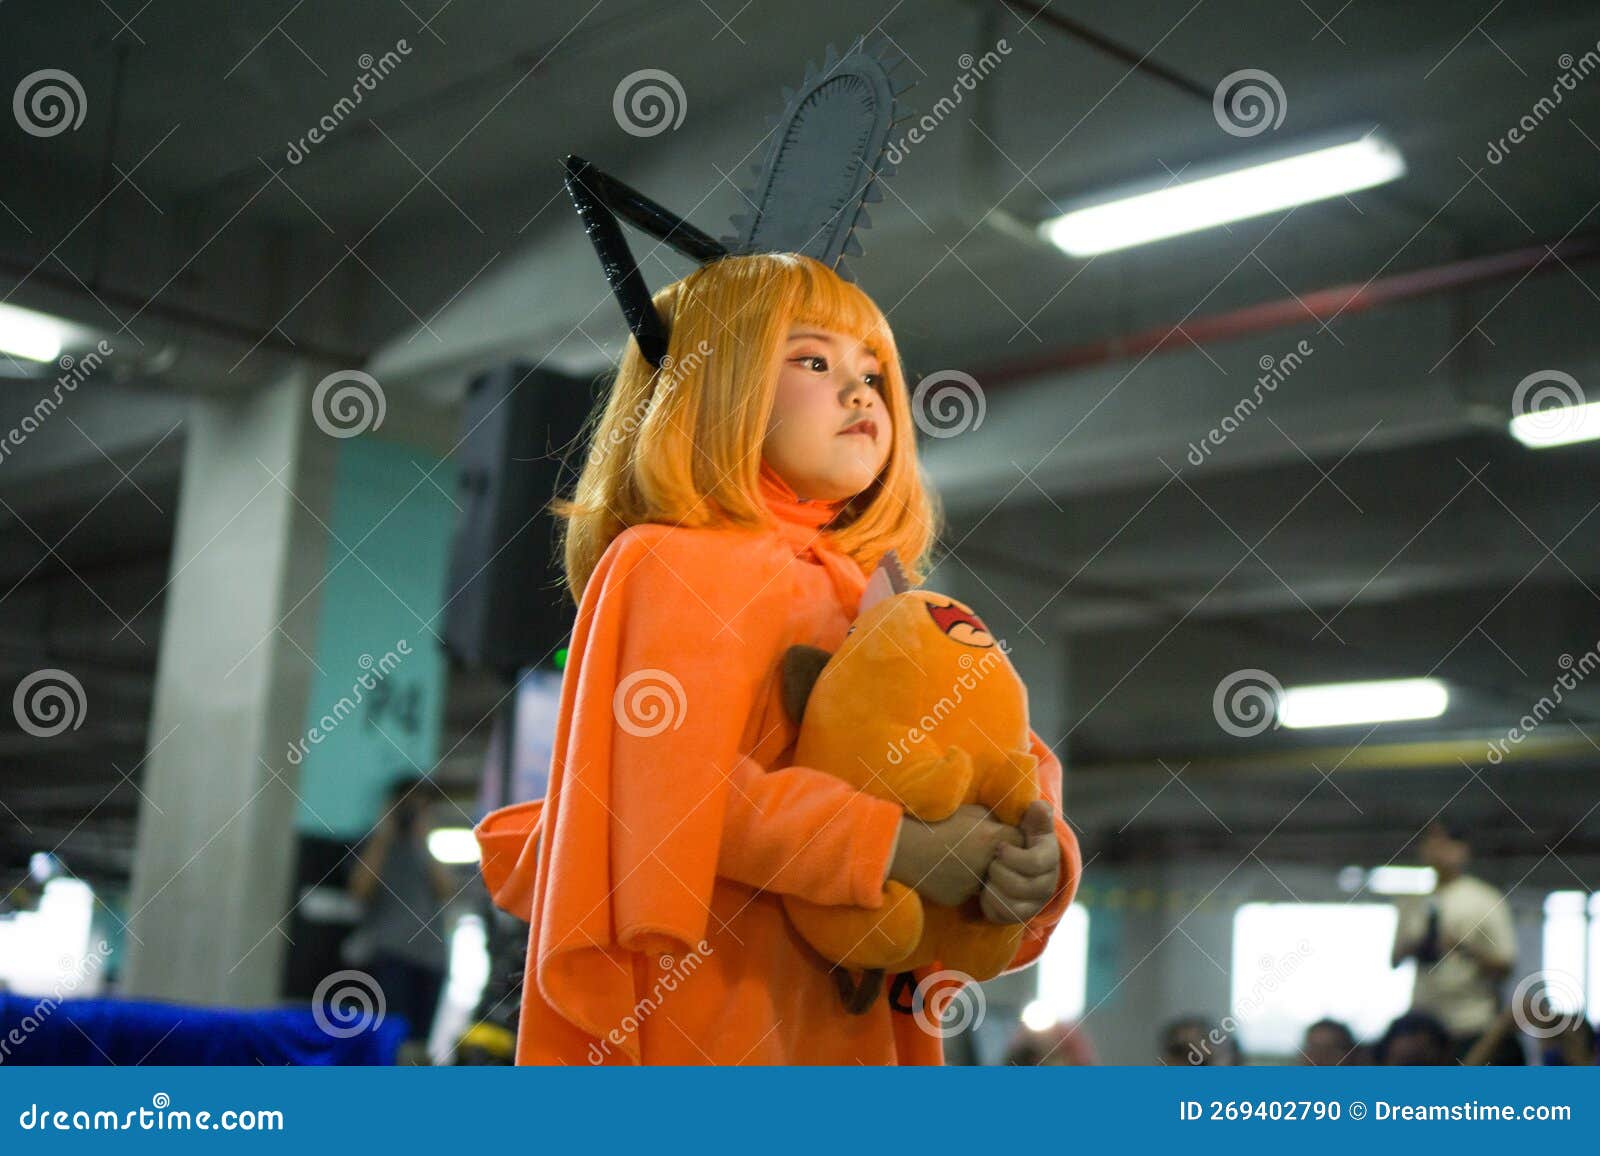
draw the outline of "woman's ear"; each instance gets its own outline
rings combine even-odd
[[[827,651],[810,645],[793,645],[786,650],[781,661],[781,696],[785,712],[796,726],[800,725],[811,692],[823,668],[833,655]]]

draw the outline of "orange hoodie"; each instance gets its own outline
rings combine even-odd
[[[621,533],[603,554],[581,600],[564,676],[547,798],[493,811],[477,826],[485,882],[498,905],[531,923],[515,1061],[519,1064],[941,1064],[942,1040],[908,985],[940,970],[937,963],[890,984],[864,1015],[845,1013],[825,962],[788,925],[780,893],[820,903],[878,907],[902,808],[858,791],[821,769],[788,765],[797,731],[781,707],[778,667],[782,652],[795,642],[835,649],[855,614],[866,576],[820,529],[838,505],[802,499],[763,462],[760,490],[776,524],[768,531],[638,524]],[[1043,794],[1053,802],[1062,854],[1061,887],[1030,923],[1010,971],[1036,960],[1076,890],[1081,867],[1079,845],[1060,813],[1060,763],[1031,730]],[[953,992],[941,981],[936,1003]]]

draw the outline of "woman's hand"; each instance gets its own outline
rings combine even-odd
[[[929,901],[946,906],[956,906],[977,893],[1000,847],[1022,848],[1023,832],[994,818],[986,807],[972,804],[961,806],[947,819],[930,824],[910,816],[903,817],[888,877],[912,888]]]
[[[1038,913],[1056,892],[1060,877],[1061,849],[1055,831],[1051,804],[1045,800],[1038,800],[1029,805],[1021,820],[1022,845],[1002,844],[988,868],[980,902],[983,914],[991,922],[1003,924],[1023,923]]]

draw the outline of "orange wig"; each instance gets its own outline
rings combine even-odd
[[[571,500],[557,500],[550,508],[565,521],[564,547],[567,584],[576,601],[610,541],[631,525],[648,522],[697,527],[728,525],[759,529],[771,521],[758,494],[761,451],[774,402],[778,374],[790,326],[808,325],[850,336],[878,357],[884,372],[884,398],[894,430],[889,458],[872,484],[847,501],[826,528],[836,547],[869,573],[886,551],[896,550],[911,583],[920,582],[942,515],[919,470],[908,393],[894,337],[881,311],[867,294],[815,259],[792,253],[762,253],[719,258],[654,294],[655,306],[670,329],[668,353],[657,370],[630,339],[611,391],[590,420],[590,449]]]

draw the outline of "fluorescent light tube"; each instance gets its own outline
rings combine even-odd
[[[1399,150],[1375,133],[1357,139],[1188,180],[1181,180],[1149,191],[1135,192],[1074,209],[1040,224],[1040,233],[1070,256],[1087,257],[1188,233],[1379,185],[1400,177],[1407,169]]]
[[[1402,895],[1423,895],[1433,893],[1437,883],[1437,873],[1433,867],[1385,865],[1373,868],[1367,875],[1366,884],[1368,890],[1377,894]]]
[[[1448,692],[1443,683],[1435,679],[1423,678],[1316,685],[1286,689],[1278,706],[1278,720],[1283,727],[1299,729],[1434,718],[1442,714],[1448,703]]]
[[[61,352],[63,337],[69,329],[65,324],[50,316],[0,302],[0,353],[41,362],[54,362]]]
[[[464,827],[436,828],[427,835],[428,849],[434,859],[445,864],[470,864],[479,862],[479,848],[472,830]]]
[[[1552,447],[1600,438],[1600,401],[1584,404],[1553,408],[1544,408],[1516,415],[1509,423],[1509,431],[1521,444],[1535,449]]]

